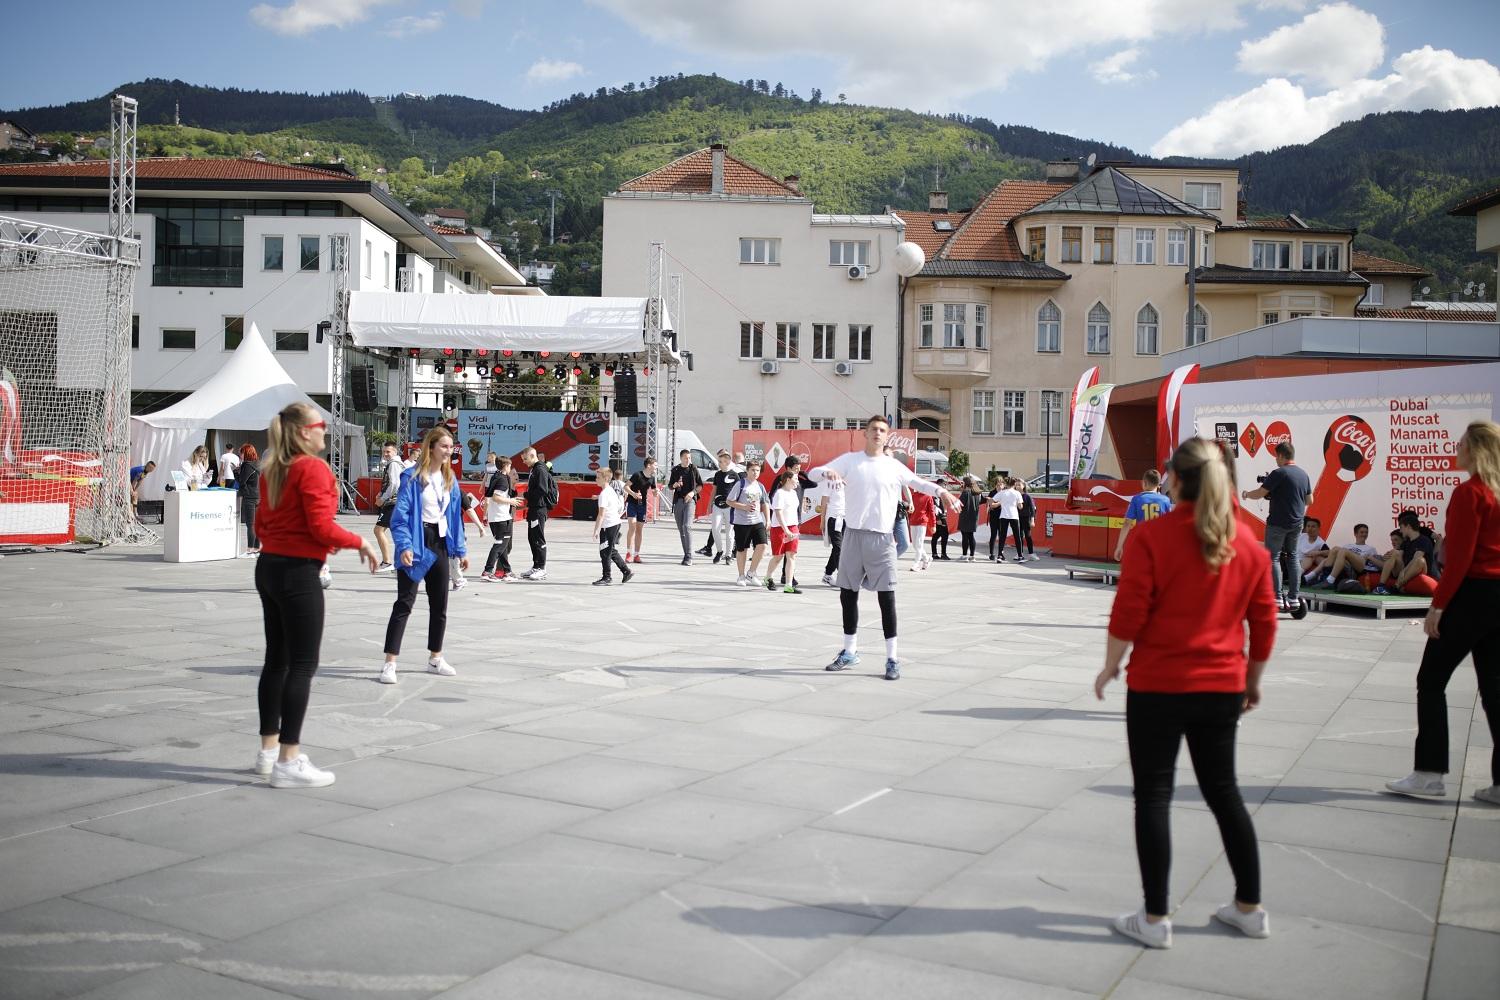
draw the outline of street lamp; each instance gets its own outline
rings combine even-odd
[[[891,385],[880,385],[876,388],[882,393],[882,416],[890,423],[890,416],[888,402],[889,394],[894,387]]]

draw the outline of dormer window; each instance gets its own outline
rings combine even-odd
[[[1027,242],[1027,260],[1034,262],[1045,262],[1046,256],[1046,227],[1030,227],[1026,230]]]
[[[1189,205],[1206,210],[1219,210],[1222,206],[1222,185],[1218,183],[1187,182],[1184,186],[1184,199]]]
[[[1335,271],[1340,270],[1341,250],[1341,245],[1337,243],[1302,243],[1302,270]]]

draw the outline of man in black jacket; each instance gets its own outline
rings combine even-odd
[[[691,565],[692,548],[691,527],[695,514],[698,491],[703,482],[696,467],[691,464],[691,451],[684,448],[680,453],[680,462],[670,473],[668,485],[672,492],[672,506],[674,518],[679,534],[683,554],[682,565]]]
[[[546,546],[545,529],[550,510],[557,505],[559,497],[557,483],[546,463],[545,456],[529,446],[520,457],[529,467],[526,495],[526,519],[528,527],[528,540],[533,558],[533,568],[520,574],[522,579],[537,581],[546,579]]]

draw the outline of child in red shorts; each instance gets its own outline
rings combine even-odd
[[[795,563],[799,545],[801,512],[797,489],[797,475],[795,470],[785,468],[777,477],[772,489],[770,504],[770,537],[772,554],[764,584],[767,590],[776,590],[778,564],[785,558],[787,584],[784,588],[784,593],[801,594],[800,589],[795,586]]]

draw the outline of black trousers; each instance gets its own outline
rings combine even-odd
[[[266,643],[265,661],[257,690],[261,736],[280,734],[281,743],[298,744],[308,704],[312,679],[317,670],[325,615],[324,593],[319,578],[322,560],[263,554],[256,560],[255,584],[262,603]]]
[[[968,556],[972,556],[976,554],[976,532],[972,531],[961,531],[961,555]]]
[[[617,524],[610,527],[601,529],[599,540],[599,551],[602,567],[602,579],[611,580],[611,566],[617,566],[623,575],[630,572],[617,548],[622,525]]]
[[[1004,541],[1000,534],[1002,529],[998,506],[991,510],[988,520],[990,532],[988,544],[988,554],[993,559],[996,554],[996,547],[998,542],[1001,557],[1003,555]]]
[[[1415,744],[1415,770],[1447,773],[1449,752],[1448,724],[1445,688],[1456,669],[1470,653],[1477,674],[1479,694],[1492,738],[1492,784],[1500,784],[1500,614],[1500,580],[1466,578],[1439,620],[1439,638],[1427,640],[1417,678],[1418,733]]]
[[[436,525],[424,524],[425,545],[435,558],[421,582],[412,580],[398,565],[395,574],[397,582],[397,595],[387,627],[384,648],[386,654],[394,656],[399,654],[408,619],[413,608],[419,587],[425,586],[429,607],[429,629],[427,650],[440,652],[443,648],[449,591],[449,560],[446,539],[438,537]]]
[[[947,545],[949,533],[946,523],[938,520],[935,525],[930,541],[931,551],[933,558],[939,558],[939,546],[942,550],[941,558],[947,558]]]
[[[533,560],[533,569],[545,569],[546,565],[547,547],[545,532],[549,511],[541,509],[529,509],[527,514],[528,538]]]
[[[825,565],[824,575],[829,576],[836,572],[839,565],[843,532],[843,519],[830,519],[826,525],[826,533],[830,546],[830,554]]]
[[[246,504],[242,503],[242,518],[246,532],[246,549],[251,550],[259,550],[259,540],[254,529],[254,520],[259,504]]]
[[[1034,554],[1034,547],[1032,537],[1032,518],[1023,515],[1019,521],[1019,534],[1024,538],[1027,554]]]
[[[1013,534],[1016,553],[1019,559],[1022,555],[1022,541],[1020,525],[1018,519],[1008,518],[1001,518],[999,522],[999,555],[1004,556],[1004,549],[1007,538]]]
[[[1177,694],[1128,691],[1126,702],[1127,737],[1134,782],[1136,843],[1147,914],[1167,915],[1171,858],[1170,811],[1178,746],[1186,738],[1199,789],[1216,820],[1236,884],[1235,899],[1246,904],[1260,903],[1259,853],[1253,825],[1238,788],[1235,773],[1235,738],[1243,701],[1243,693],[1195,693]]]
[[[483,571],[491,574],[497,570],[507,575],[513,571],[509,559],[513,538],[513,520],[508,519],[503,521],[490,521],[489,525],[494,540]]]

